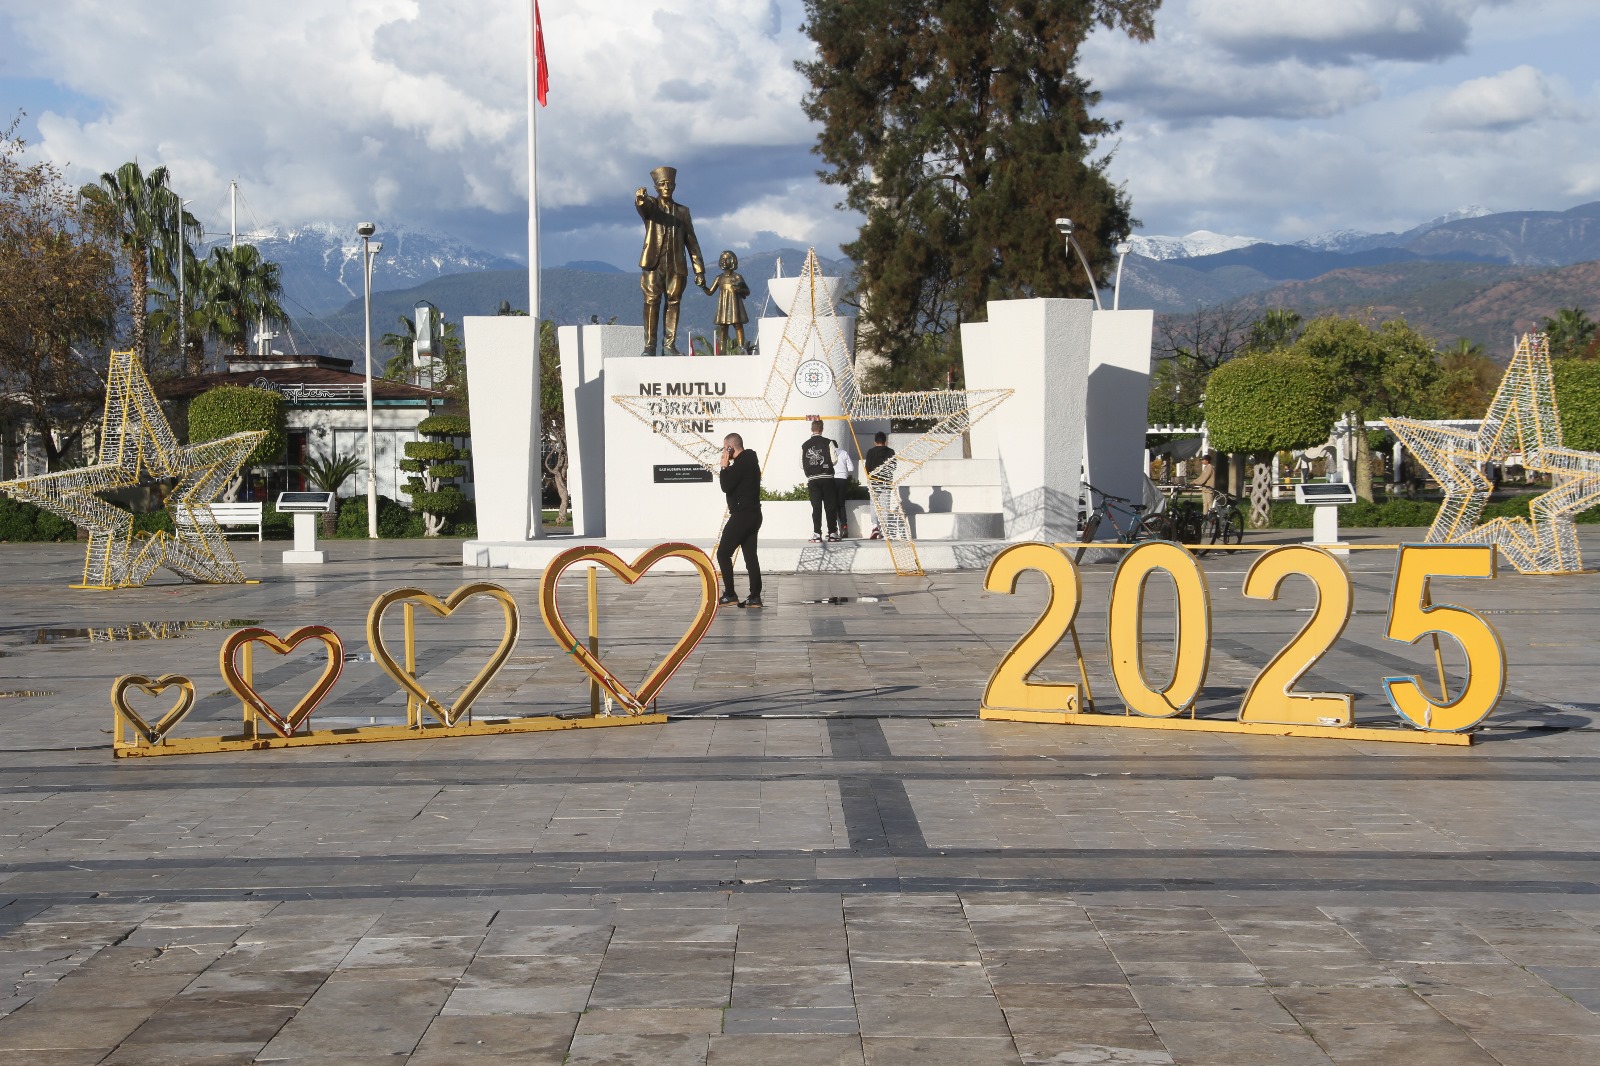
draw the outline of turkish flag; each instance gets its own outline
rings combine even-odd
[[[536,95],[539,106],[546,106],[549,89],[548,72],[543,34],[538,2],[534,0],[533,8],[535,35],[534,41],[536,61]]]

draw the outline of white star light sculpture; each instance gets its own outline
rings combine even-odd
[[[1600,501],[1600,453],[1581,452],[1563,447],[1547,340],[1542,332],[1522,336],[1477,434],[1406,419],[1389,419],[1387,424],[1445,490],[1445,499],[1426,539],[1433,543],[1493,543],[1521,573],[1555,574],[1581,571],[1582,563],[1572,516]],[[1488,460],[1501,462],[1520,451],[1525,468],[1551,474],[1553,487],[1530,503],[1530,518],[1500,518],[1477,524],[1493,487],[1479,465]]]
[[[209,508],[266,433],[251,431],[197,445],[179,446],[133,350],[111,353],[98,464],[0,484],[0,491],[60,516],[90,532],[82,588],[103,589],[141,586],[160,565],[200,583],[241,583],[246,580]],[[133,514],[96,496],[103,491],[136,486],[146,477],[179,479],[167,502],[175,533],[134,534]]]
[[[798,371],[814,338],[831,372],[847,420],[913,420],[932,423],[931,427],[898,451],[896,457],[875,469],[868,479],[871,502],[898,575],[919,575],[923,573],[897,489],[917,470],[1012,394],[1012,390],[939,390],[865,395],[858,390],[850,351],[829,294],[819,282],[821,271],[813,248],[806,261],[765,388],[760,396],[721,398],[719,421],[769,423],[772,429],[763,455],[768,458]],[[661,430],[671,442],[708,470],[716,471],[720,446],[679,422]],[[616,396],[611,399],[648,426],[653,422],[647,397]]]

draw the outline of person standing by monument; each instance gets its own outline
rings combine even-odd
[[[719,483],[725,494],[729,516],[724,526],[716,553],[723,579],[724,590],[718,606],[737,605],[746,608],[762,609],[762,581],[758,558],[758,535],[763,518],[760,503],[760,468],[756,453],[744,449],[741,435],[735,433],[726,436],[720,458]],[[742,552],[748,575],[749,597],[741,603],[735,591],[732,558],[735,549]]]
[[[848,538],[848,513],[847,502],[851,479],[855,471],[855,465],[851,455],[845,446],[840,445],[835,450],[834,484],[837,521],[837,531],[832,540],[841,540]]]
[[[645,225],[645,237],[640,261],[642,290],[644,295],[645,356],[657,355],[657,321],[661,322],[665,354],[680,355],[676,344],[681,298],[687,283],[686,253],[698,287],[705,287],[705,270],[689,209],[673,200],[677,170],[662,165],[650,173],[658,194],[652,198],[644,187],[636,189],[635,206]]]
[[[808,497],[810,501],[813,527],[812,544],[823,541],[823,516],[826,511],[828,540],[838,541],[838,514],[836,489],[834,483],[837,446],[834,441],[822,435],[824,424],[819,418],[811,422],[812,436],[802,442],[801,451],[802,471],[807,480]]]
[[[874,446],[864,454],[863,461],[865,472],[869,481],[873,472],[885,463],[895,457],[895,450],[887,444],[887,436],[884,431],[874,433]],[[875,523],[869,539],[882,539],[881,527]]]

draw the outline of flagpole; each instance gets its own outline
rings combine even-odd
[[[532,355],[534,370],[534,390],[531,407],[532,492],[533,496],[530,518],[530,539],[542,538],[543,461],[540,398],[541,394],[540,309],[540,270],[537,181],[537,135],[538,39],[542,32],[536,0],[529,0],[527,80],[528,202],[528,312],[532,327]]]

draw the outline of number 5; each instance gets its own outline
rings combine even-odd
[[[1457,699],[1437,702],[1424,693],[1417,676],[1382,678],[1388,699],[1398,714],[1412,725],[1426,731],[1459,732],[1477,727],[1494,709],[1506,686],[1505,653],[1498,634],[1483,617],[1463,607],[1432,604],[1428,586],[1430,577],[1491,578],[1496,577],[1496,549],[1489,545],[1404,545],[1400,550],[1385,638],[1410,645],[1429,634],[1446,634],[1460,645],[1467,659],[1465,687]]]

